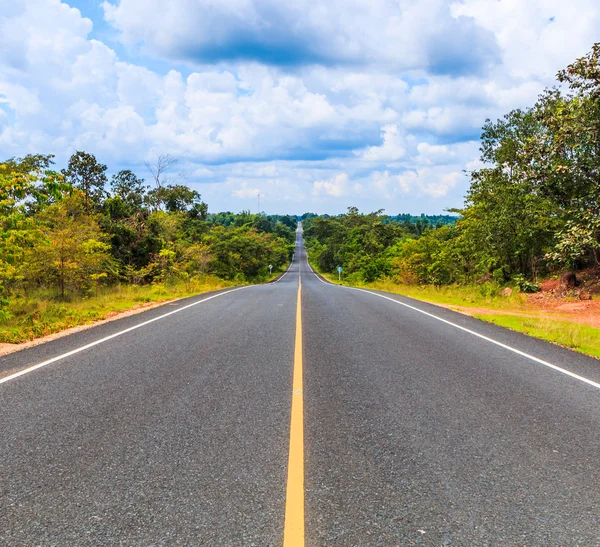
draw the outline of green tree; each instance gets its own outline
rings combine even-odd
[[[105,186],[107,182],[106,169],[106,165],[100,164],[97,160],[94,155],[81,151],[76,151],[69,160],[67,169],[62,171],[66,181],[74,187],[81,189],[84,195],[84,206],[86,211],[90,211],[94,208],[99,206],[106,195]]]
[[[143,204],[147,187],[144,184],[144,179],[140,179],[131,170],[122,170],[112,176],[110,183],[111,191],[113,197],[118,197],[127,207],[129,215],[141,209]]]
[[[281,268],[288,260],[289,252],[286,242],[272,234],[258,232],[252,228],[238,227],[228,229],[219,226],[212,229],[207,238],[207,242],[210,246],[212,257],[210,265],[210,271],[225,279],[251,280],[265,278],[268,274],[268,265],[271,264],[277,269]]]
[[[85,197],[82,192],[74,192],[72,196],[66,197],[60,202],[50,206],[39,215],[40,232],[43,239],[29,250],[26,258],[27,270],[27,278],[29,282],[41,286],[52,284],[56,287],[61,298],[65,298],[67,291],[82,293],[96,287],[99,279],[109,277],[114,271],[114,262],[110,254],[110,248],[93,215],[86,212]]]
[[[162,189],[163,196],[162,199],[166,210],[171,213],[182,212],[188,213],[192,217],[204,220],[207,215],[208,205],[201,200],[201,196],[197,191],[193,190],[186,186],[177,184],[179,185],[168,185]]]

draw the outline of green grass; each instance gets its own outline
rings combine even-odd
[[[0,343],[18,343],[30,340],[66,329],[104,319],[112,313],[125,311],[139,306],[145,303],[158,303],[173,299],[186,297],[224,288],[233,284],[211,276],[205,276],[191,281],[167,285],[124,285],[102,289],[97,296],[86,298],[78,298],[65,302],[56,299],[54,293],[39,291],[34,294],[12,296],[8,305],[0,309]]]
[[[476,318],[538,338],[564,346],[584,354],[600,358],[600,329],[571,322],[540,318],[529,318],[499,314],[487,315],[475,315]]]

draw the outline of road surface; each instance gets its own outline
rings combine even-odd
[[[0,447],[0,545],[283,545],[300,545],[600,545],[600,361],[430,305],[393,295],[355,290],[326,283],[309,268],[298,231],[296,257],[288,272],[276,283],[223,291],[177,302],[0,358]]]

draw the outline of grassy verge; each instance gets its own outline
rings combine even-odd
[[[581,353],[600,358],[600,329],[567,321],[559,321],[541,318],[525,318],[499,314],[489,315],[481,315],[473,314],[476,318],[501,326],[570,348]]]
[[[139,306],[146,303],[159,303],[173,299],[191,296],[228,287],[233,284],[211,276],[206,276],[189,282],[164,285],[139,286],[135,285],[125,285],[103,289],[97,296],[74,299],[68,302],[56,300],[51,293],[43,292],[25,295],[16,295],[10,299],[10,304],[3,309],[4,316],[0,321],[0,343],[20,343],[76,326],[87,324],[103,319],[116,312],[122,312]]]
[[[290,265],[290,262],[280,269],[275,271],[274,272],[266,277],[262,283],[270,283],[272,282],[280,276],[282,276],[288,269]]]
[[[366,284],[352,284],[337,280],[337,275],[320,273],[321,275],[333,283],[389,292],[436,304],[440,304],[450,307],[460,307],[461,311],[479,319],[494,324],[572,349],[578,352],[595,357],[600,359],[600,329],[574,322],[543,318],[521,317],[517,315],[503,315],[501,311],[526,313],[533,310],[528,309],[526,297],[515,291],[510,297],[502,297],[493,292],[489,286],[448,286],[442,287],[401,285],[388,281],[382,281]],[[492,314],[477,314],[477,307],[501,312]],[[468,308],[473,308],[473,313],[469,312]]]
[[[368,288],[395,293],[421,300],[451,306],[483,307],[488,309],[501,310],[510,310],[523,311],[526,307],[526,298],[516,290],[509,296],[500,296],[496,287],[489,284],[477,286],[463,286],[453,285],[437,287],[433,286],[421,286],[399,285],[389,281],[378,281],[364,286]]]
[[[434,286],[425,286],[403,285],[387,281],[379,281],[371,283],[349,283],[343,280],[338,281],[337,275],[320,273],[325,278],[333,283],[382,291],[398,294],[425,301],[449,306],[468,307],[480,307],[495,310],[505,310],[526,311],[526,298],[515,290],[511,296],[500,296],[496,288],[489,284],[470,286],[451,285],[438,287]]]

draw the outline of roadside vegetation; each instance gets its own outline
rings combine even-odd
[[[130,171],[121,171],[108,180],[106,167],[91,154],[78,150],[61,172],[54,170],[53,155],[29,155],[23,158],[12,158],[0,163],[0,342],[18,342],[103,317],[116,310],[129,308],[139,302],[163,300],[245,283],[266,281],[285,268],[293,254],[297,217],[223,213],[211,215],[197,192],[167,175],[176,162],[168,156],[160,156],[155,165],[147,165],[153,181],[149,185]]]
[[[15,294],[10,306],[11,316],[2,322],[0,343],[18,343],[44,336],[70,328],[108,318],[118,313],[137,308],[142,308],[151,303],[161,303],[177,298],[182,298],[228,287],[234,284],[211,276],[198,277],[186,282],[175,282],[168,285],[158,284],[133,285],[121,284],[114,286],[102,287],[97,294],[85,297],[65,298],[52,298],[43,289],[39,294]]]
[[[452,221],[421,224],[417,230],[416,220],[384,215],[382,210],[365,215],[352,206],[345,215],[328,216],[304,215],[303,224],[309,257],[314,267],[333,281],[337,281],[337,268],[342,266],[344,283],[394,292],[449,306],[498,310],[498,314],[479,317],[600,357],[600,328],[568,321],[501,314],[505,312],[526,314],[531,302],[525,295],[537,293],[548,283],[553,287],[548,295],[587,301],[600,291],[600,44],[595,44],[590,53],[557,74],[559,87],[546,90],[530,109],[512,111],[498,121],[486,121],[481,138],[481,168],[469,173],[471,183],[462,209],[447,211],[455,216]]]

